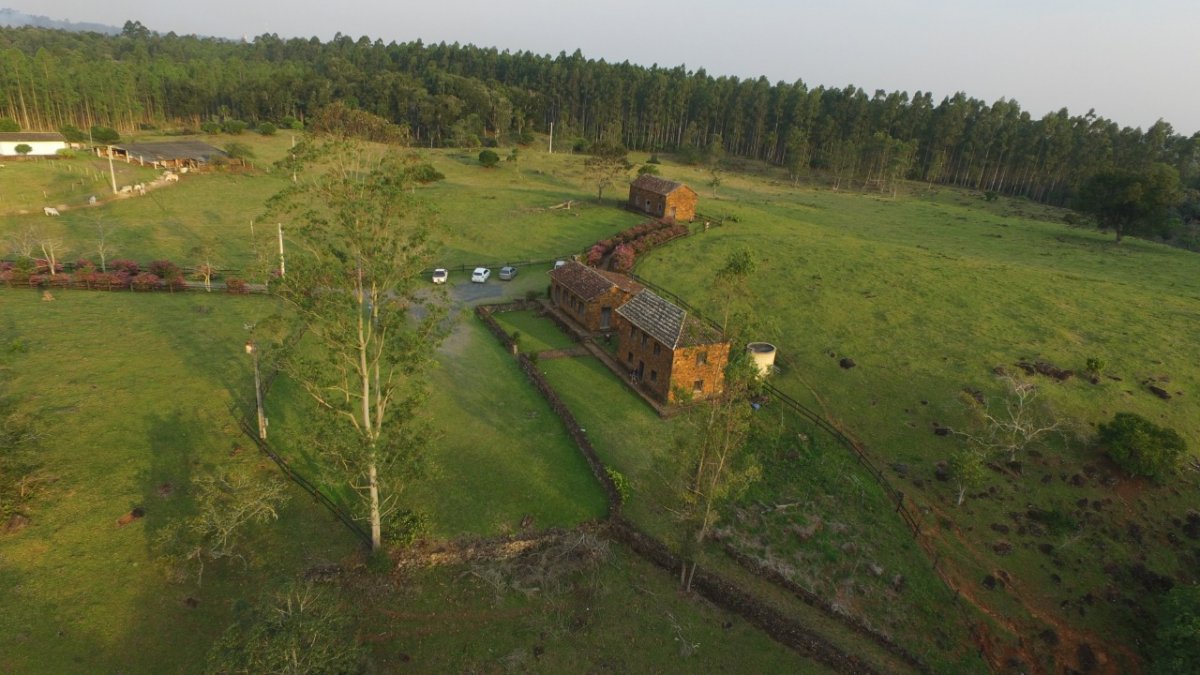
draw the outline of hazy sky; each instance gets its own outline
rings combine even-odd
[[[959,90],[990,103],[1000,97],[1014,98],[1035,117],[1066,106],[1074,114],[1092,110],[1123,125],[1147,127],[1161,117],[1188,136],[1200,127],[1200,0],[828,0],[819,3],[802,0],[511,0],[485,3],[462,0],[336,0],[331,2],[123,0],[0,0],[14,9],[55,18],[120,25],[132,18],[157,31],[251,38],[262,33],[329,39],[336,33],[395,41],[455,42],[553,54],[578,48],[589,58],[705,69],[712,75],[765,76],[773,82],[801,79],[811,86],[860,86],[870,94],[876,89],[932,92],[936,101]]]

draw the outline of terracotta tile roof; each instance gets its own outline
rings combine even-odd
[[[665,196],[678,189],[685,186],[679,183],[648,174],[643,174],[632,182],[631,186],[653,193]]]
[[[642,287],[626,277],[614,273],[601,271],[587,266],[576,261],[570,261],[565,265],[550,272],[552,279],[556,281],[586,302],[594,299],[608,292],[615,286],[629,291],[628,285],[633,284],[638,290]],[[624,281],[617,281],[618,277]]]
[[[643,290],[643,286],[629,277],[620,273],[604,270],[594,270],[607,278],[615,285],[622,290],[631,294],[635,294]]]
[[[53,132],[2,132],[0,135],[0,142],[66,142],[65,138],[61,133]]]

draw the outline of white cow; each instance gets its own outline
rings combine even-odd
[[[44,207],[44,214],[47,216],[59,216],[60,214],[56,208],[52,207]]]
[[[135,191],[140,195],[145,195],[146,191],[144,183],[138,183],[133,186]]]
[[[167,183],[173,182],[177,182],[179,179],[179,175],[169,171],[164,173],[163,178]]]

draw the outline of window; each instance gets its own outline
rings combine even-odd
[[[702,351],[697,353],[696,358],[696,365],[703,365],[707,364],[707,357],[708,355],[706,351]]]
[[[655,370],[651,370],[650,379],[651,382],[656,382],[657,378],[657,371]]]
[[[631,325],[630,330],[630,336],[631,340],[635,337],[636,329],[635,327]]]
[[[653,354],[655,355],[659,355],[660,353],[660,346],[661,345],[656,342],[653,347]]]
[[[644,332],[643,331],[641,338],[641,344],[643,347],[647,345],[648,339],[648,334]]]
[[[627,361],[632,364],[633,357],[633,353],[634,352],[630,351],[627,356]]]
[[[703,392],[704,381],[702,380],[696,380],[693,385],[693,391],[697,393]]]

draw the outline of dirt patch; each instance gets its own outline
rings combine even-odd
[[[15,533],[20,531],[29,526],[31,522],[29,518],[21,514],[13,514],[8,520],[5,526],[4,531],[7,533]]]
[[[144,517],[146,511],[141,507],[135,507],[129,512],[120,517],[117,522],[118,526],[124,526],[129,524]]]

